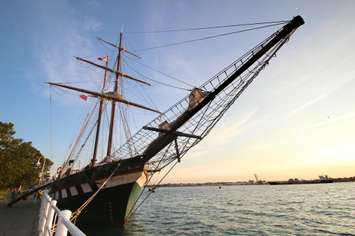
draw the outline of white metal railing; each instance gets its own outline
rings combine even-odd
[[[86,236],[77,226],[73,224],[70,220],[72,213],[70,210],[60,210],[56,207],[57,201],[52,199],[48,194],[47,191],[44,191],[41,200],[40,214],[38,228],[39,236],[66,236],[68,232],[73,236]],[[56,225],[56,227],[52,226]],[[55,228],[55,230],[52,229]]]

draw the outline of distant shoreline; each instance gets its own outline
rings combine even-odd
[[[355,176],[351,177],[335,178],[328,178],[330,179],[324,181],[318,179],[308,180],[304,180],[292,179],[285,181],[257,181],[259,182],[251,181],[246,181],[224,182],[215,182],[195,183],[173,183],[161,184],[157,186],[160,187],[188,187],[209,186],[225,186],[246,185],[283,185],[304,184],[319,184],[330,183],[351,182],[355,182]],[[146,187],[153,187],[153,185],[149,185]]]

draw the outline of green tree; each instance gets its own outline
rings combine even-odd
[[[15,129],[13,123],[0,122],[0,189],[6,188],[17,187],[21,185],[25,187],[31,186],[39,183],[39,178],[43,163],[45,163],[44,170],[44,177],[49,178],[49,170],[53,162],[43,156],[40,151],[33,147],[31,142],[24,142],[23,140],[15,138]]]

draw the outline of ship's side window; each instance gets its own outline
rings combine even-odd
[[[84,183],[80,185],[82,186],[81,187],[84,193],[87,193],[92,191],[92,190],[89,184],[88,183]]]
[[[61,190],[62,198],[67,198],[67,193],[66,189],[63,189]]]
[[[78,191],[76,187],[77,186],[71,186],[69,189],[72,196],[74,196],[78,195]]]

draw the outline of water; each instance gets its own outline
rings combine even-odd
[[[355,235],[355,183],[335,183],[333,184],[293,185],[271,186],[224,186],[220,189],[216,187],[197,187],[163,188],[158,189],[135,214],[122,232],[107,234],[108,235]]]

